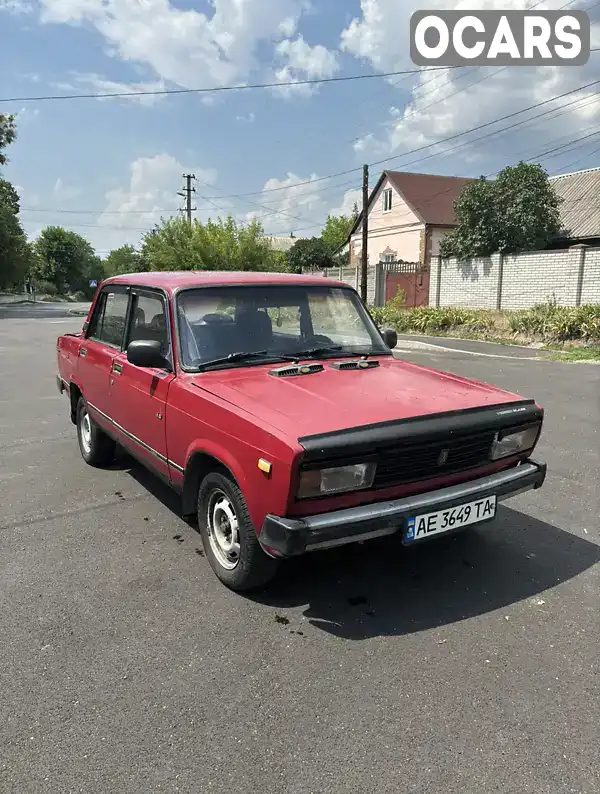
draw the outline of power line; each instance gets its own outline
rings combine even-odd
[[[401,164],[405,167],[439,156],[445,156],[462,147],[480,142],[495,135],[501,135],[522,125],[527,125],[549,115],[556,118],[587,106],[600,100],[600,94],[591,98],[575,99],[558,109],[551,109],[535,116],[521,121],[471,140],[461,142],[441,153],[436,153]],[[115,214],[120,215],[137,214],[150,215],[161,212],[173,213],[173,210],[155,208],[143,211],[125,211],[121,213],[118,211],[50,209],[21,207],[21,212],[26,212],[56,214],[89,214],[100,215]],[[248,201],[247,203],[272,211],[262,217],[269,217],[275,215],[286,215],[302,222],[309,220],[276,208],[272,205]],[[209,202],[221,212],[227,214],[226,210],[215,202],[212,197],[200,196],[202,200]],[[355,184],[353,181],[331,186],[327,189],[341,188],[346,184]],[[311,226],[303,227],[307,229],[324,225],[321,223],[311,222]],[[553,140],[560,140],[566,136],[561,136]],[[312,195],[322,191],[313,191]],[[103,223],[98,225],[107,228]]]
[[[600,80],[596,80],[579,87],[526,107],[522,109],[447,137],[429,144],[410,150],[401,154],[370,163],[370,167],[376,165],[403,157],[460,137],[487,127],[558,100],[600,83]],[[304,185],[315,184],[320,182],[360,171],[363,167],[356,167],[328,175],[295,183],[292,187],[298,187]],[[271,188],[239,194],[229,194],[220,198],[244,198],[244,197],[278,192],[289,189],[289,185],[275,188]]]
[[[413,69],[392,72],[355,75],[325,78],[319,78],[291,81],[254,84],[240,84],[232,86],[216,86],[203,88],[153,89],[105,93],[78,93],[55,95],[42,95],[30,97],[9,97],[0,98],[0,102],[4,103],[13,102],[27,102],[50,101],[81,99],[101,99],[127,97],[173,95],[206,93],[288,87],[360,80],[391,77],[401,75],[418,74],[422,69]],[[428,71],[460,67],[438,67],[428,67]]]
[[[499,118],[476,126],[466,131],[452,135],[434,143],[425,145],[412,150],[409,154],[418,152],[449,141],[470,133],[489,127],[499,122],[513,118],[523,113],[546,105],[557,100],[573,94],[597,84],[600,83],[600,80],[596,80],[574,89],[530,106],[521,110],[516,111]],[[371,165],[378,165],[392,161],[404,157],[407,153],[389,157],[371,163]]]
[[[418,203],[411,203],[412,209],[403,214],[406,216],[414,214],[412,210],[419,210],[427,207],[433,200],[442,195],[445,195],[455,190],[455,186],[453,183],[449,188],[438,191],[429,195]],[[531,162],[545,159],[550,156],[558,150],[563,148],[570,147],[585,139],[589,139],[593,134],[600,134],[600,131],[587,135],[581,138],[576,139],[560,147],[556,147],[551,150],[537,154],[524,160],[524,162]],[[501,169],[482,175],[486,179],[497,175]],[[396,219],[400,220],[403,216]]]

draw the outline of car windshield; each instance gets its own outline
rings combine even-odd
[[[187,368],[200,368],[212,361],[217,366],[233,366],[292,356],[317,357],[356,355],[392,355],[354,290],[348,288],[313,285],[280,285],[272,284],[211,287],[190,289],[181,292],[177,297],[177,316],[179,329],[181,362]],[[232,355],[229,362],[218,361]],[[242,354],[250,353],[247,363]]]

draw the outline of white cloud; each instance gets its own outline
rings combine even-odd
[[[246,115],[238,115],[235,117],[237,121],[241,123],[252,124],[256,121],[255,113],[251,112]]]
[[[17,113],[17,119],[19,127],[21,127],[25,124],[32,122],[40,116],[41,111],[37,108],[29,106],[30,107],[22,107]]]
[[[60,176],[55,183],[52,192],[52,196],[55,201],[59,202],[72,200],[81,194],[81,189],[64,183],[63,179]]]
[[[159,101],[165,98],[165,94],[148,94],[143,92],[164,91],[166,87],[164,82],[130,83],[124,83],[107,80],[96,74],[79,74],[76,79],[79,83],[87,86],[99,94],[137,94],[136,96],[132,96],[98,98],[98,101],[126,101],[135,103],[148,107],[153,106]]]
[[[292,37],[296,31],[297,23],[297,19],[293,17],[288,17],[281,22],[279,26],[279,32],[284,36],[288,38]]]
[[[275,71],[276,81],[283,83],[293,81],[319,79],[332,77],[339,68],[339,64],[336,54],[319,44],[310,46],[300,34],[295,40],[285,39],[278,44],[275,49],[276,55],[284,61],[283,66]],[[316,85],[283,86],[274,90],[284,97],[288,97],[296,95],[309,96],[316,90]]]
[[[362,201],[362,192],[360,188],[353,189],[344,192],[340,205],[330,209],[329,214],[336,216],[342,215],[351,216],[354,208],[355,204],[360,208]]]
[[[435,71],[424,70],[414,77],[394,78],[401,96],[383,118],[383,128],[376,116],[369,131],[354,142],[354,149],[372,160],[398,154],[400,160],[386,164],[391,168],[459,173],[462,169],[493,170],[499,162],[509,162],[516,157],[532,157],[548,148],[547,143],[563,135],[578,137],[584,122],[600,118],[600,102],[572,108],[570,112],[516,127],[513,133],[490,135],[480,142],[465,144],[449,155],[445,166],[431,154],[441,155],[464,142],[528,118],[526,114],[436,147],[402,159],[402,153],[428,145],[564,93],[597,78],[599,59],[593,53],[589,65],[579,68],[518,66],[505,69],[493,67]],[[396,32],[408,29],[410,15],[419,6],[405,0],[361,0],[361,17],[353,19],[341,35],[341,49],[367,62],[377,71],[389,71],[415,67],[410,63],[406,40]],[[489,8],[523,8],[522,0],[462,0],[457,3],[433,3],[433,7],[464,9]],[[553,108],[558,109],[577,97],[585,99],[585,94],[576,94],[531,111],[530,116]],[[539,8],[559,8],[560,0],[551,0]],[[600,25],[595,24],[592,31],[592,40],[600,35]],[[562,159],[570,157],[567,151]]]
[[[210,16],[195,10],[177,8],[166,0],[45,0],[40,0],[42,7],[41,21],[48,23],[91,24],[105,39],[110,54],[124,61],[150,66],[160,79],[187,88],[242,84],[259,65],[256,58],[258,47],[273,43],[294,32],[301,14],[306,10],[305,0],[211,0],[215,12]],[[324,47],[308,55],[307,68],[324,68],[327,58]]]
[[[23,0],[0,0],[0,12],[4,11],[11,14],[30,14],[33,10],[32,4]]]
[[[129,183],[106,192],[106,206],[103,212],[96,220],[97,228],[86,235],[98,250],[106,251],[126,243],[135,244],[139,242],[144,231],[149,231],[160,219],[178,215],[182,200],[177,194],[181,189],[183,183],[182,174],[189,170],[173,156],[164,153],[149,157],[140,157],[131,163]],[[217,178],[217,173],[214,169],[197,166],[191,172],[197,176],[196,189],[200,194],[202,187],[213,184]],[[201,206],[201,200],[198,195],[197,205]]]
[[[350,215],[355,201],[360,201],[361,189],[348,189],[342,194],[341,190],[328,180],[315,181],[319,179],[316,173],[304,178],[289,172],[284,179],[272,178],[266,181],[261,196],[252,197],[252,201],[262,205],[263,209],[252,210],[243,217],[247,221],[256,218],[261,221],[267,234],[286,235],[293,231],[301,236],[319,235],[328,214],[337,215],[343,214]]]

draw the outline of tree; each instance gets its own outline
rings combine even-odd
[[[288,266],[290,271],[296,273],[301,273],[306,270],[320,270],[334,266],[332,255],[329,249],[322,238],[313,237],[300,239],[291,247],[288,253]]]
[[[106,274],[111,276],[130,273],[143,272],[147,270],[147,264],[142,256],[130,245],[124,245],[119,248],[113,249],[108,255],[104,264]]]
[[[459,226],[445,237],[440,248],[442,256],[451,256],[463,259],[479,256],[488,256],[496,252],[505,253],[545,249],[560,232],[560,199],[555,192],[543,166],[521,162],[517,165],[504,168],[495,181],[489,182],[483,177],[466,185],[454,206]]]
[[[10,182],[0,178],[0,288],[10,287],[24,280],[31,261],[31,250],[19,219],[19,196]],[[8,161],[3,151],[16,137],[15,117],[0,114],[0,165],[4,165]]]
[[[321,238],[329,251],[333,255],[347,240],[350,229],[354,222],[354,218],[343,215],[337,216],[328,215],[323,229],[321,234]]]
[[[32,253],[25,234],[19,220],[19,197],[12,184],[0,178],[0,288],[5,288],[23,282],[31,265]]]
[[[6,115],[0,114],[0,165],[4,165],[7,161],[7,157],[3,154],[3,150],[11,143],[13,142],[16,137],[16,132],[15,115]]]
[[[255,220],[247,225],[239,224],[231,217],[201,224],[195,218],[191,224],[186,219],[174,218],[163,221],[155,230],[144,237],[141,255],[148,269],[153,271],[184,270],[233,270],[272,271],[284,269],[286,261],[274,251],[259,222]]]
[[[97,257],[90,243],[84,238],[76,233],[57,226],[49,226],[41,232],[34,245],[36,258],[35,267],[35,274],[39,280],[52,283],[59,294],[81,291],[88,295],[94,290],[89,287],[89,279],[101,280],[104,276],[103,262]]]

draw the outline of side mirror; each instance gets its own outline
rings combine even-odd
[[[387,346],[391,349],[395,348],[397,344],[397,332],[393,329],[386,328],[382,332],[383,340]]]
[[[169,363],[162,354],[160,342],[153,340],[137,340],[131,342],[127,348],[127,358],[128,362],[138,367],[165,369],[171,368]]]

